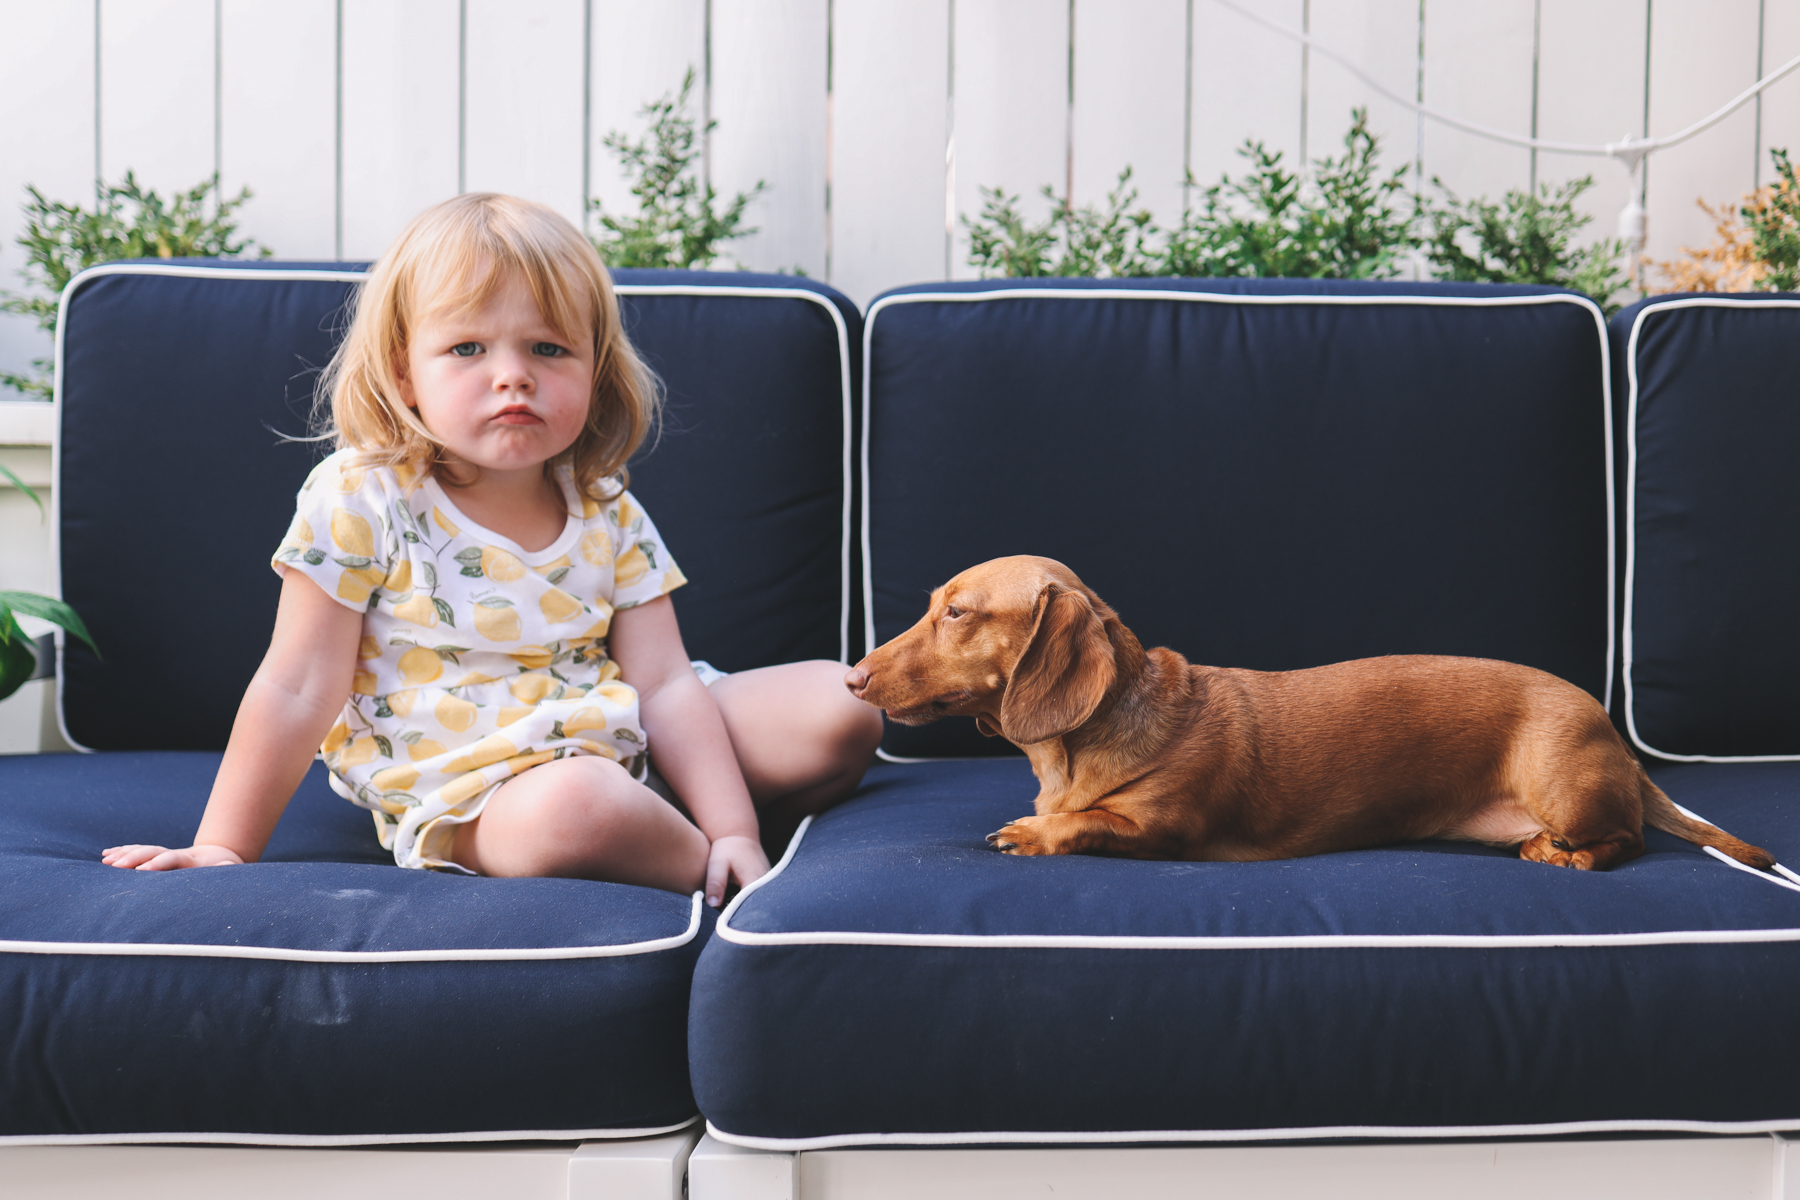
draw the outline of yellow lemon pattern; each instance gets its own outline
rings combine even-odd
[[[530,551],[463,515],[453,494],[422,468],[369,465],[344,450],[323,461],[308,478],[272,563],[278,570],[298,570],[363,620],[351,696],[321,747],[335,791],[372,812],[379,840],[401,866],[459,870],[449,860],[457,824],[478,818],[491,791],[516,774],[574,756],[602,756],[635,770],[649,741],[639,719],[638,698],[606,651],[617,612],[656,600],[685,582],[648,517],[627,493],[608,499],[583,496],[564,467],[555,474],[570,513],[564,531],[550,546]]]

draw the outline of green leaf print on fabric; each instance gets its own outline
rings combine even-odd
[[[441,621],[452,628],[456,627],[453,617],[453,609],[449,603],[434,596],[431,602]]]

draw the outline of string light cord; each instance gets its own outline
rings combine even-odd
[[[1219,5],[1267,29],[1295,41],[1344,68],[1382,96],[1432,121],[1498,142],[1549,153],[1583,156],[1609,157],[1623,164],[1636,182],[1641,162],[1652,152],[1680,144],[1713,127],[1786,76],[1800,69],[1800,56],[1795,57],[1761,79],[1712,114],[1671,135],[1658,138],[1628,136],[1616,142],[1593,144],[1562,142],[1515,134],[1448,114],[1390,90],[1361,67],[1303,31],[1291,29],[1229,0],[1215,0]],[[1635,256],[1641,252],[1646,240],[1647,214],[1638,198],[1638,188],[1633,186],[1627,203],[1618,215],[1618,232]]]
[[[1659,138],[1635,138],[1628,136],[1616,142],[1590,144],[1553,141],[1520,135],[1469,121],[1435,109],[1390,90],[1355,63],[1304,32],[1285,27],[1230,0],[1214,0],[1218,4],[1266,28],[1309,47],[1313,51],[1338,63],[1382,96],[1436,122],[1496,141],[1549,153],[1613,157],[1634,171],[1644,155],[1684,142],[1715,125],[1752,100],[1777,81],[1800,69],[1800,55],[1794,58],[1752,85],[1717,111],[1674,134]]]

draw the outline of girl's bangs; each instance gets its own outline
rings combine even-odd
[[[416,308],[416,320],[460,317],[483,308],[514,280],[523,280],[545,321],[568,343],[598,348],[600,300],[599,289],[565,247],[543,244],[526,230],[495,228],[491,225],[463,238],[446,237],[439,254],[421,256],[435,268],[416,272],[410,290],[414,297],[433,296],[438,302]]]

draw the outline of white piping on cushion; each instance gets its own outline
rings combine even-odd
[[[724,940],[745,946],[856,945],[931,948],[1133,950],[1406,949],[1526,949],[1651,946],[1656,945],[1779,943],[1800,941],[1800,928],[1729,930],[1688,930],[1600,934],[1409,934],[1387,935],[1326,934],[1304,935],[1137,935],[941,934],[847,931],[756,932],[734,928],[730,921],[751,894],[775,880],[793,860],[812,821],[810,816],[802,822],[781,859],[771,871],[742,890],[720,915],[714,932]],[[1728,859],[1730,863],[1780,885],[1777,880]]]
[[[366,964],[381,963],[542,961],[634,956],[674,949],[693,941],[700,926],[702,894],[696,891],[691,898],[690,920],[684,933],[658,939],[614,945],[496,949],[453,949],[398,951],[326,951],[271,947],[165,943],[67,942],[0,940],[0,953],[59,955],[227,958],[297,962]]]
[[[863,496],[861,531],[863,566],[865,655],[875,649],[873,578],[870,515],[872,508],[869,454],[871,431],[872,337],[877,316],[888,306],[925,302],[967,303],[999,299],[1071,299],[1173,300],[1204,303],[1288,306],[1315,304],[1353,306],[1502,307],[1568,302],[1588,309],[1594,317],[1598,333],[1602,379],[1605,502],[1606,506],[1606,614],[1607,646],[1601,703],[1609,712],[1616,647],[1616,525],[1610,351],[1604,312],[1588,297],[1572,293],[1483,297],[1408,295],[1355,296],[1290,294],[1254,295],[1131,288],[1037,288],[1025,287],[973,292],[923,292],[886,295],[871,304],[864,321],[861,469]],[[897,756],[878,749],[880,759],[895,763],[944,761],[948,759]]]
[[[1773,885],[1800,893],[1800,882],[1790,882],[1786,879],[1780,878],[1745,864],[1727,855],[1715,847],[1709,845],[1700,847],[1707,854],[1733,868],[1748,873]],[[1775,863],[1776,870],[1790,878],[1793,874]]]
[[[1800,300],[1745,300],[1716,297],[1697,297],[1650,304],[1639,310],[1634,319],[1625,351],[1628,386],[1626,423],[1627,469],[1624,528],[1625,543],[1621,670],[1625,724],[1632,742],[1645,752],[1662,759],[1674,761],[1727,763],[1800,761],[1800,754],[1726,756],[1677,754],[1652,747],[1640,736],[1635,723],[1635,693],[1632,675],[1634,644],[1634,618],[1636,547],[1635,511],[1638,454],[1637,433],[1640,388],[1637,370],[1637,349],[1643,325],[1650,314],[1691,307],[1760,308],[1800,308]]]
[[[719,1141],[748,1148],[776,1151],[801,1151],[857,1146],[903,1145],[1038,1144],[1102,1144],[1176,1142],[1250,1142],[1353,1138],[1396,1139],[1431,1139],[1528,1137],[1620,1132],[1652,1132],[1734,1134],[1768,1133],[1800,1129],[1800,1117],[1760,1121],[1730,1122],[1675,1120],[1600,1120],[1555,1123],[1478,1126],[1335,1126],[1231,1130],[1152,1130],[1105,1132],[1084,1131],[1066,1132],[1035,1131],[880,1133],[834,1135],[806,1138],[775,1138],[727,1133],[708,1120],[706,1129]]]
[[[700,1119],[698,1114],[679,1123],[659,1127],[488,1131],[436,1133],[320,1135],[200,1132],[45,1135],[0,1135],[0,1146],[33,1146],[185,1143],[314,1147],[343,1147],[440,1143],[532,1141],[620,1140],[663,1135],[691,1127]]]

